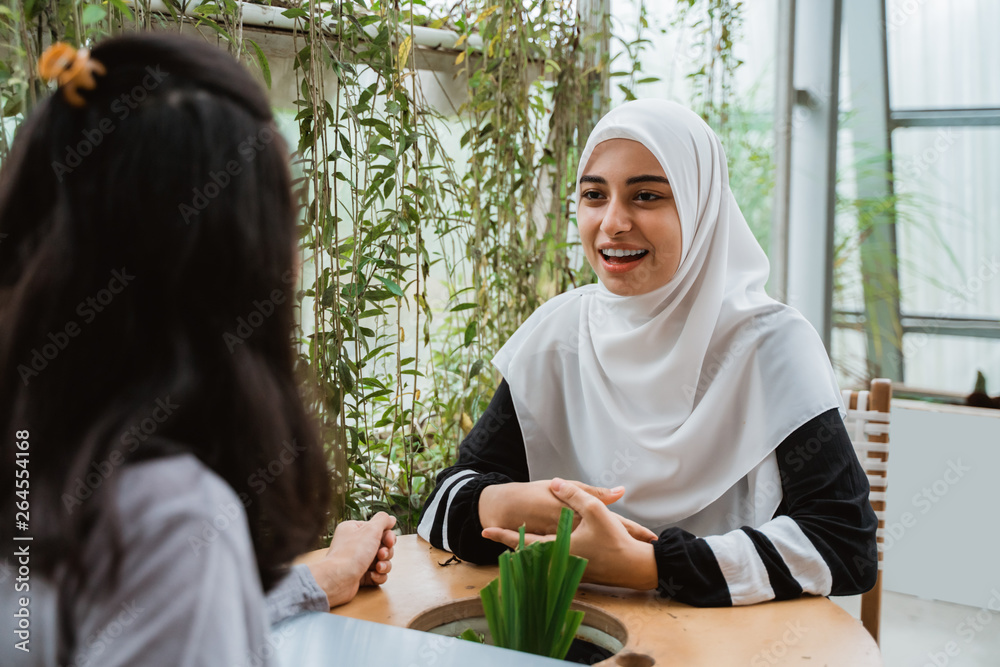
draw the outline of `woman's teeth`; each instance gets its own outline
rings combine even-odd
[[[613,249],[602,249],[600,252],[606,257],[616,257],[639,256],[646,254],[648,250],[635,250]]]

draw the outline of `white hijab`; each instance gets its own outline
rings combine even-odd
[[[703,526],[701,532],[724,532],[748,520],[756,526],[770,519],[782,496],[774,450],[798,426],[833,407],[844,409],[831,365],[817,332],[795,309],[769,298],[764,290],[770,267],[730,191],[726,161],[719,138],[698,115],[677,104],[654,99],[625,103],[607,114],[595,127],[581,156],[577,184],[597,143],[621,137],[639,142],[658,159],[671,185],[682,229],[682,257],[676,274],[666,285],[643,295],[624,297],[613,294],[600,282],[555,296],[536,310],[492,359],[509,384],[524,439],[531,480],[562,477],[602,486],[625,485],[627,494],[614,507],[615,511],[656,531],[690,518],[727,494],[727,505],[743,509],[728,525]]]

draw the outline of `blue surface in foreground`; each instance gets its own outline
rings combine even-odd
[[[274,663],[279,667],[382,667],[389,665],[396,667],[467,667],[472,664],[478,667],[509,666],[516,663],[520,667],[552,667],[568,663],[552,659],[423,632],[324,613],[308,613],[286,620],[273,629],[271,639],[277,658]]]

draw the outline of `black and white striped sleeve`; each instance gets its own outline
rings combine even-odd
[[[873,588],[877,574],[876,528],[878,522],[869,502],[869,486],[838,411],[833,409],[805,423],[778,446],[776,453],[784,495],[773,519],[757,529],[746,527],[721,535],[701,538],[675,527],[664,531],[654,545],[661,593],[695,606],[732,606],[795,598],[804,595],[855,595]]]
[[[438,475],[435,488],[425,504],[417,530],[418,535],[436,547],[452,552],[463,560],[479,564],[495,564],[500,553],[506,550],[506,546],[481,537],[482,527],[479,518],[479,501],[483,489],[492,484],[529,481],[529,477],[523,438],[514,408],[509,386],[502,381],[486,410],[460,445],[458,461]]]

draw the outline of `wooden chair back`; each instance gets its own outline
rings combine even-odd
[[[861,622],[878,644],[880,637],[880,627],[885,520],[885,509],[887,482],[887,468],[889,452],[889,429],[892,388],[891,381],[887,379],[873,379],[868,391],[843,391],[843,400],[848,409],[845,421],[853,445],[871,486],[870,501],[878,519],[877,541],[878,549],[878,571],[875,587],[861,596]]]

